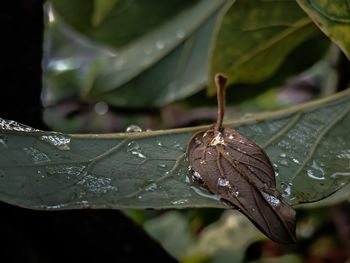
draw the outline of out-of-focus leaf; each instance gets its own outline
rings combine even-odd
[[[112,11],[116,4],[121,3],[121,1],[119,0],[94,0],[94,11],[93,11],[91,24],[95,27],[99,26],[109,13]]]
[[[237,0],[227,12],[221,22],[215,43],[211,59],[210,72],[211,80],[216,73],[221,72],[229,76],[229,86],[237,83],[252,84],[268,80],[279,68],[289,53],[301,44],[315,37],[319,33],[317,28],[294,1],[285,1]],[[215,85],[211,81],[208,90],[209,95],[215,94]],[[255,88],[255,94],[260,91]],[[235,92],[238,97],[240,92]],[[298,60],[304,59],[300,56]]]
[[[320,29],[333,41],[340,47],[350,60],[350,5],[349,1],[337,0],[297,0],[298,3],[311,18]]]
[[[53,5],[56,12],[75,29],[93,39],[114,47],[121,47],[143,35],[151,31],[155,28],[198,2],[198,0],[171,0],[167,1],[155,0],[117,0],[118,4],[112,0],[49,0]]]
[[[148,234],[156,240],[161,243],[164,248],[174,257],[179,258],[183,253],[187,246],[190,239],[190,231],[187,219],[180,213],[176,211],[172,211],[165,214],[154,219],[150,219],[145,223],[144,227]]]
[[[210,258],[215,258],[223,254],[230,252],[236,252],[237,256],[244,256],[237,253],[244,251],[249,244],[256,239],[262,237],[261,233],[241,214],[236,211],[228,210],[218,221],[208,226],[201,231],[196,240],[194,240],[187,246],[184,257],[191,263],[190,259],[199,256]]]
[[[66,135],[49,132],[34,131],[29,128],[9,121],[0,120],[0,201],[35,209],[67,209],[88,207],[95,208],[156,208],[213,207],[227,207],[218,197],[207,192],[191,180],[191,176],[184,153],[188,140],[194,132],[209,126],[159,131],[133,132],[117,134],[106,134]],[[290,204],[294,204],[317,201],[335,192],[350,182],[350,170],[349,166],[350,154],[350,89],[327,98],[281,111],[261,114],[248,118],[225,123],[227,127],[234,127],[241,133],[264,148],[276,168],[276,185],[284,198]]]
[[[208,60],[211,41],[215,25],[221,9],[228,1],[224,0],[213,1],[207,0],[201,0],[164,22],[119,50],[108,49],[94,44],[82,38],[61,24],[58,18],[56,26],[60,28],[50,37],[54,37],[57,33],[66,38],[65,44],[60,47],[61,53],[54,50],[48,50],[45,61],[56,60],[56,62],[68,58],[75,58],[76,62],[75,71],[77,75],[76,79],[81,80],[78,86],[84,86],[84,80],[88,78],[89,69],[97,59],[100,66],[99,71],[95,76],[93,83],[89,92],[79,90],[84,98],[88,97],[90,101],[104,101],[112,105],[128,107],[149,107],[160,106],[194,93],[204,88],[207,82]],[[55,73],[56,68],[45,66],[45,78],[49,79],[51,84],[57,81]],[[47,87],[49,94],[51,87]],[[60,53],[55,57],[54,53]]]

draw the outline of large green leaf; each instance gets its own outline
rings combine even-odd
[[[209,193],[191,180],[191,175],[184,153],[187,142],[193,132],[204,127],[157,131],[133,132],[114,134],[100,134],[66,135],[50,132],[36,131],[13,122],[0,120],[0,200],[25,207],[37,209],[67,209],[88,207],[97,208],[157,208],[212,207],[227,207],[215,196]],[[249,118],[228,122],[227,126],[234,127],[247,137],[264,147],[275,166],[277,186],[288,203],[293,204],[316,201],[328,196],[350,182],[350,132],[350,89],[329,98],[280,111],[262,114]]]
[[[350,60],[350,2],[346,0],[296,0],[299,4],[311,18],[320,29],[332,40],[340,47]]]
[[[229,86],[238,83],[250,84],[259,83],[268,80],[279,68],[285,60],[288,54],[300,45],[308,40],[315,39],[313,46],[317,45],[317,39],[319,39],[319,30],[305,14],[295,1],[281,0],[283,1],[245,0],[237,0],[230,8],[222,19],[217,36],[215,41],[211,59],[210,70],[211,80],[218,71],[228,75]],[[301,49],[297,56],[294,57],[292,63],[290,59],[285,64],[299,64],[297,63],[305,58]],[[211,82],[208,89],[209,96],[215,94],[216,90],[214,83]],[[315,49],[309,49],[303,53],[315,53]],[[295,73],[292,68],[288,68],[287,74]],[[256,87],[254,93],[258,93]],[[240,96],[238,91],[236,96]]]
[[[52,65],[60,61],[65,62],[69,59],[75,61],[74,72],[77,75],[74,80],[81,81],[73,86],[79,87],[81,96],[88,97],[90,101],[105,101],[112,105],[128,107],[147,107],[160,106],[194,93],[204,88],[207,82],[209,51],[213,33],[220,11],[227,1],[223,0],[214,1],[208,0],[201,0],[173,16],[169,16],[167,20],[153,28],[122,48],[117,50],[104,48],[86,40],[65,27],[60,19],[56,20],[57,31],[48,31],[48,43],[50,38],[56,39],[57,35],[66,40],[56,51],[53,46],[46,54],[47,65]],[[45,66],[45,78],[49,84],[47,88],[49,93],[55,93],[54,87],[62,86],[57,67]],[[87,85],[85,79],[91,80]],[[89,75],[94,71],[93,78]],[[54,1],[56,9],[58,3]],[[143,16],[150,16],[147,12]],[[130,22],[134,18],[130,17]],[[118,3],[117,7],[122,4]]]

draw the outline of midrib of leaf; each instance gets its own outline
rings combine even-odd
[[[275,118],[291,114],[309,109],[320,105],[326,103],[331,102],[343,97],[350,95],[350,88],[345,90],[328,97],[321,99],[298,105],[284,109],[272,112],[268,112],[257,114],[251,117],[243,118],[224,122],[224,126],[232,126],[232,127],[246,124],[254,122],[258,122],[266,120],[270,118]],[[203,126],[189,127],[183,128],[162,130],[150,131],[146,131],[138,133],[116,133],[94,134],[68,134],[72,138],[79,138],[83,139],[94,138],[94,139],[99,138],[110,139],[108,138],[123,139],[138,139],[156,136],[162,135],[183,133],[184,132],[192,132],[203,129],[207,129],[213,125],[201,125]],[[27,133],[28,134],[32,133],[34,135],[38,133],[32,132]]]
[[[298,21],[291,25],[285,30],[281,32],[269,40],[264,42],[256,47],[253,51],[249,52],[247,52],[241,56],[233,63],[228,67],[232,68],[235,68],[253,59],[260,54],[273,46],[285,38],[293,34],[302,28],[308,26],[306,25],[312,24],[312,21],[308,18],[303,18],[298,20]],[[235,82],[236,80],[234,79],[230,82]]]

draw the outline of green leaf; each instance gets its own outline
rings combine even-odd
[[[121,3],[121,1],[119,0],[94,0],[94,11],[93,11],[91,24],[95,27],[99,26],[110,12],[112,11],[114,6],[119,3]]]
[[[334,42],[338,45],[350,60],[350,1],[338,0],[297,0],[298,3],[311,18],[320,29]]]
[[[190,238],[190,231],[188,222],[185,216],[177,211],[171,211],[163,215],[153,219],[147,220],[144,226],[145,229],[149,235],[160,243],[173,257],[178,258],[183,254],[189,242]]]
[[[90,207],[95,208],[149,208],[228,207],[218,197],[211,194],[191,180],[191,175],[184,153],[188,141],[193,132],[209,127],[199,127],[158,131],[134,132],[115,134],[88,134],[65,135],[52,132],[37,131],[10,121],[0,120],[0,201],[35,209],[66,209]],[[280,111],[260,114],[250,118],[227,122],[227,126],[237,128],[240,133],[264,147],[275,166],[277,186],[288,203],[292,205],[319,200],[330,195],[350,182],[350,132],[350,89],[328,98]]]
[[[82,97],[87,98],[91,101],[104,101],[114,106],[135,107],[150,107],[161,106],[194,93],[204,88],[207,82],[207,77],[210,44],[216,22],[222,8],[227,1],[223,0],[214,1],[208,0],[201,0],[174,16],[169,18],[161,24],[136,39],[119,50],[109,49],[94,45],[84,39],[80,39],[78,35],[73,34],[62,25],[59,18],[56,22],[60,30],[52,31],[51,38],[55,39],[57,34],[66,39],[65,44],[60,47],[61,53],[53,50],[46,54],[46,60],[58,63],[56,53],[60,54],[59,59],[63,61],[68,58],[74,58],[77,64],[74,69],[77,76],[75,79],[82,81],[75,86],[82,87],[86,84],[83,80],[88,79],[89,68],[96,64],[95,59],[100,66],[98,73],[94,77],[92,84],[89,89],[81,88],[80,92]],[[61,86],[55,70],[47,66],[45,70],[45,79],[49,79],[48,94],[53,87]],[[131,16],[130,23],[136,23]]]
[[[237,0],[227,12],[221,22],[211,57],[210,74],[212,79],[215,74],[219,72],[228,75],[229,86],[238,83],[253,84],[268,80],[280,67],[289,53],[303,43],[316,37],[319,33],[317,28],[294,1],[285,1]],[[208,88],[208,94],[213,95],[216,91],[214,83],[212,81]]]
[[[183,0],[170,0],[166,1],[156,0],[118,0],[116,5],[115,1],[107,0],[51,0],[55,11],[70,25],[78,31],[97,41],[113,47],[121,47],[149,32],[163,23],[195,4],[199,0],[193,0],[189,1]]]

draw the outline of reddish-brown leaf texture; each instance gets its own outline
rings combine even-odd
[[[273,240],[280,243],[292,243],[296,241],[295,234],[295,213],[294,209],[284,202],[280,194],[276,188],[274,170],[272,165],[266,153],[257,145],[233,129],[222,127],[222,121],[224,112],[225,96],[224,88],[226,77],[220,74],[216,75],[216,81],[218,88],[218,101],[219,105],[218,116],[218,121],[215,127],[207,130],[197,132],[193,135],[188,144],[187,151],[187,157],[193,170],[197,179],[201,180],[210,191],[218,195],[224,200],[231,204],[244,214],[264,233]]]

